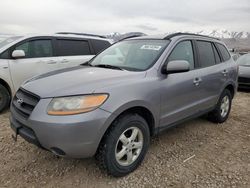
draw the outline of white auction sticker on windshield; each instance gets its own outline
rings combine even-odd
[[[152,50],[156,50],[157,51],[161,49],[162,47],[163,46],[153,45],[143,45],[140,49]]]

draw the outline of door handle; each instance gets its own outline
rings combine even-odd
[[[202,82],[202,79],[197,77],[197,78],[194,79],[193,82],[194,85],[197,86],[201,83],[199,82]]]
[[[51,60],[46,64],[56,64],[57,62],[55,60]]]
[[[225,76],[227,76],[228,72],[228,70],[223,70],[221,73]]]
[[[69,63],[69,60],[65,59],[64,59],[60,62],[63,63]]]

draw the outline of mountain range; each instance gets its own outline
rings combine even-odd
[[[249,51],[250,53],[250,32],[248,32],[242,31],[238,32],[226,30],[216,30],[208,31],[202,30],[194,33],[197,34],[205,35],[221,39],[226,44],[228,48],[233,49],[235,49],[239,51]],[[140,32],[132,32],[124,33],[114,32],[104,36],[106,36],[106,37],[114,40],[114,42],[116,42],[125,38],[129,38],[133,36],[142,36],[147,34]],[[0,32],[0,41],[7,37],[9,35],[4,33],[1,34]],[[168,35],[166,34],[176,33],[174,32],[169,32],[165,34]],[[186,32],[189,33],[191,32]]]
[[[243,32],[245,31],[238,32],[226,30],[215,30],[209,31],[201,30],[203,31],[194,32],[195,34],[206,35],[212,37],[218,38],[222,40],[230,49],[235,49],[239,51],[249,51],[250,53],[250,32]],[[128,38],[132,36],[139,36],[146,35],[145,33],[139,32],[132,32],[124,33],[114,32],[107,35],[106,36],[106,37],[114,40],[115,42],[121,40],[125,38]],[[165,34],[168,35],[166,34],[176,33],[174,32],[169,32]],[[183,33],[191,33],[186,31]]]
[[[217,38],[222,38],[220,39],[227,38],[235,38],[237,39],[244,38],[242,39],[246,38],[250,38],[250,34],[249,32],[245,32],[243,31],[239,32],[224,30],[214,30],[212,31],[200,31],[195,33],[199,34],[206,35]]]

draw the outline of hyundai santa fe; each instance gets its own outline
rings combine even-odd
[[[238,66],[232,59],[225,45],[218,39],[192,34],[177,33],[165,36],[148,36],[126,39],[113,45],[102,52],[89,62],[77,67],[52,72],[38,76],[24,83],[17,92],[11,104],[11,111],[10,124],[15,133],[14,139],[19,135],[28,141],[59,156],[78,158],[84,158],[94,156],[99,161],[100,167],[113,176],[123,176],[135,170],[143,160],[148,149],[151,137],[166,129],[192,118],[207,114],[208,119],[216,123],[222,123],[227,120],[230,112],[232,100],[237,88],[237,80]]]

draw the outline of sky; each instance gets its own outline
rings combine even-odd
[[[143,32],[149,34],[156,34],[179,31],[187,31],[191,32],[219,30],[240,31],[250,32],[250,0],[149,0],[72,0],[1,0],[0,5],[0,33],[11,34],[44,33],[53,33],[62,31],[92,33],[97,34],[108,34],[114,32],[118,32],[122,33],[134,31]]]

